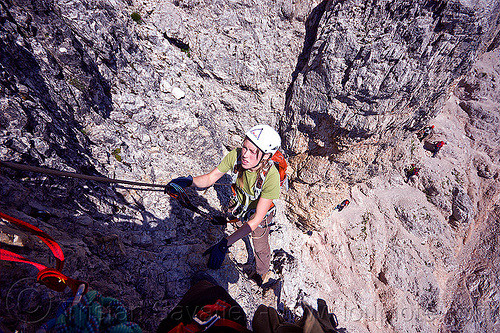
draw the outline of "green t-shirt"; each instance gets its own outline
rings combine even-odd
[[[278,171],[274,166],[269,171],[262,187],[262,191],[260,197],[267,199],[278,199],[280,194],[280,177]],[[254,192],[253,189],[258,175],[257,171],[244,170],[242,175],[243,181],[243,186],[241,189],[239,184],[235,184],[237,188],[253,196]],[[219,171],[226,173],[232,169],[236,162],[238,153],[236,148],[229,153],[228,153],[217,167]],[[250,203],[249,209],[255,208],[257,204],[258,199]],[[237,192],[238,200],[243,201],[243,194]]]

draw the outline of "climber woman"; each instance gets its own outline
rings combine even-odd
[[[194,186],[200,188],[206,188],[211,186],[227,172],[231,172],[233,196],[230,211],[231,215],[236,218],[241,226],[232,234],[222,238],[219,242],[208,249],[204,254],[210,254],[208,264],[209,268],[216,269],[220,268],[230,245],[251,233],[256,262],[256,274],[252,277],[259,285],[266,281],[270,274],[269,270],[271,254],[269,243],[269,227],[274,216],[274,207],[273,200],[278,199],[280,194],[280,176],[274,164],[270,159],[281,145],[281,139],[278,133],[268,125],[257,125],[247,131],[241,148],[235,149],[226,155],[217,167],[209,173],[195,177],[190,176],[173,179],[169,184],[175,183],[183,188]]]

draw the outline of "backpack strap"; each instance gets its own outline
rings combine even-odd
[[[269,159],[268,162],[261,170],[254,186],[254,197],[257,197],[254,200],[259,197],[262,191],[262,188],[268,173],[272,166],[274,166],[274,162]]]
[[[238,176],[242,168],[241,163],[241,150],[239,147],[237,150],[237,158],[235,164],[231,170],[232,182],[233,205],[230,207],[232,215],[240,219],[244,222],[249,218],[248,209],[250,202],[258,199],[262,193],[262,189],[269,171],[271,167],[275,165],[273,161],[269,159],[266,165],[264,165],[257,176],[257,178],[253,188],[253,196],[243,191],[244,202],[239,202],[236,192],[236,185],[238,180]],[[266,215],[267,216],[275,208],[274,203]]]
[[[232,169],[231,170],[232,183],[235,184],[238,177],[239,172],[241,168],[241,152],[242,152],[241,148],[237,148],[237,157]]]

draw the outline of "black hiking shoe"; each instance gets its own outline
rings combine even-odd
[[[261,287],[263,282],[262,277],[256,272],[251,275],[249,275],[249,279],[254,281],[259,287]]]

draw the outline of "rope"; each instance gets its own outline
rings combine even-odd
[[[61,333],[73,332],[82,333],[96,333],[100,332],[119,333],[141,333],[142,331],[138,324],[127,320],[127,311],[122,302],[116,299],[109,297],[103,297],[97,290],[92,290],[82,297],[81,301],[77,305],[71,306],[71,299],[61,305],[55,318],[42,325],[40,331],[46,332],[52,329],[56,332]]]
[[[36,167],[13,162],[0,161],[0,165],[13,169],[33,172],[51,175],[58,176],[75,178],[96,181],[109,183],[126,184],[139,186],[158,187],[165,188],[166,185],[150,183],[139,182],[124,180],[113,179],[105,177],[87,175],[71,172],[61,171],[53,169],[48,168]]]
[[[203,211],[191,203],[187,194],[183,188],[177,184],[172,182],[165,188],[165,193],[169,194],[172,198],[177,199],[182,206],[192,211],[197,213],[211,221],[212,224],[219,225],[224,225],[227,223],[227,219],[223,216],[216,215],[212,215],[208,213]],[[172,187],[173,191],[168,189]]]
[[[14,162],[0,161],[0,165],[13,169],[34,172],[51,175],[58,176],[75,178],[96,181],[109,183],[126,184],[130,185],[154,187],[162,188],[164,192],[169,194],[172,198],[178,199],[182,206],[200,214],[205,217],[210,219],[214,219],[220,223],[226,218],[217,216],[210,216],[208,213],[204,212],[197,207],[191,204],[187,195],[183,189],[175,184],[166,185],[150,183],[139,182],[124,180],[113,179],[105,177],[93,176],[70,172],[56,170],[54,169],[30,166]],[[167,189],[170,185],[178,193],[168,193]],[[228,184],[220,184],[218,183],[214,185],[230,185]],[[155,190],[149,189],[147,189],[153,191]]]

